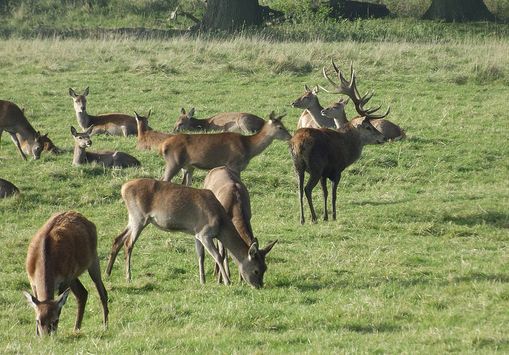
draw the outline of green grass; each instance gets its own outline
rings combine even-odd
[[[507,251],[509,217],[507,93],[509,85],[509,42],[502,35],[478,42],[466,37],[440,43],[324,41],[280,42],[248,35],[234,39],[216,40],[206,37],[141,40],[122,38],[91,40],[2,40],[0,48],[1,97],[24,107],[28,120],[68,152],[60,156],[43,155],[42,160],[23,162],[6,134],[0,144],[0,175],[20,187],[22,196],[0,201],[0,237],[4,261],[0,273],[1,353],[39,353],[210,352],[223,353],[340,352],[421,353],[509,351],[507,331],[509,297]],[[136,151],[134,138],[94,137],[93,149],[120,149],[134,155],[144,163],[142,169],[106,170],[96,166],[71,167],[73,142],[68,128],[76,123],[68,87],[81,91],[90,85],[89,112],[145,112],[152,108],[151,126],[162,131],[171,128],[181,107],[196,107],[199,118],[221,111],[248,111],[266,117],[270,111],[289,112],[284,123],[294,132],[300,111],[289,106],[303,91],[303,85],[326,84],[319,71],[333,57],[345,70],[352,60],[357,68],[360,90],[376,89],[372,102],[391,106],[390,119],[406,129],[408,140],[365,149],[361,159],[344,172],[338,195],[338,221],[299,226],[297,187],[286,143],[275,142],[241,174],[252,196],[253,229],[263,245],[276,238],[280,240],[269,256],[264,290],[255,290],[237,282],[229,287],[214,284],[211,273],[211,257],[207,257],[208,284],[200,286],[192,236],[176,233],[164,233],[151,226],[144,230],[133,251],[133,283],[125,283],[121,256],[105,283],[110,297],[110,328],[102,330],[99,298],[88,276],[81,278],[90,293],[81,334],[71,333],[77,304],[72,296],[64,308],[57,338],[43,340],[35,338],[33,314],[21,292],[30,288],[24,267],[28,241],[54,212],[73,209],[84,214],[98,226],[99,252],[103,269],[114,237],[126,226],[127,214],[119,193],[121,185],[134,177],[161,177],[164,161],[153,153]],[[318,187],[314,191],[316,208],[321,215],[321,193]],[[195,186],[200,187],[206,172],[197,172]],[[321,93],[324,106],[337,98]]]

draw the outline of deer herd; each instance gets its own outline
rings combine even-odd
[[[161,180],[145,178],[131,180],[122,185],[121,194],[128,213],[128,225],[113,241],[105,274],[110,276],[118,252],[124,247],[126,280],[131,281],[131,259],[133,247],[145,227],[150,223],[165,231],[179,231],[194,235],[200,282],[205,283],[204,261],[205,249],[213,257],[219,282],[230,284],[229,255],[237,265],[241,280],[256,288],[263,287],[263,278],[267,269],[266,256],[278,240],[271,242],[262,248],[251,226],[251,209],[248,189],[241,179],[241,173],[253,158],[265,150],[275,139],[289,142],[289,149],[298,181],[301,225],[305,222],[303,200],[305,194],[314,224],[318,219],[312,201],[312,190],[320,180],[324,202],[324,220],[328,220],[327,179],[332,183],[332,219],[336,220],[336,194],[342,172],[360,157],[364,145],[405,138],[405,133],[399,126],[384,119],[390,111],[378,115],[380,107],[364,108],[374,93],[361,96],[357,88],[355,71],[351,65],[349,81],[333,61],[337,81],[332,80],[324,67],[323,74],[333,89],[305,87],[305,93],[292,103],[292,107],[304,109],[298,121],[297,130],[292,136],[282,122],[283,115],[270,114],[267,120],[245,112],[225,112],[203,119],[194,118],[195,110],[182,109],[172,132],[157,132],[148,125],[149,113],[144,117],[135,112],[134,116],[118,113],[91,115],[87,113],[88,86],[81,95],[70,87],[69,94],[72,98],[80,132],[74,127],[69,127],[75,143],[72,165],[96,163],[107,168],[140,167],[140,161],[130,154],[115,151],[97,152],[88,151],[92,135],[137,136],[137,149],[156,151],[164,159],[165,169]],[[30,242],[26,262],[26,269],[33,293],[24,292],[28,302],[35,310],[37,335],[56,333],[61,310],[70,292],[76,296],[78,308],[74,330],[80,329],[88,293],[78,278],[87,269],[98,291],[102,305],[104,326],[108,320],[108,296],[101,277],[97,248],[97,234],[95,225],[80,213],[69,211],[53,215],[37,232]],[[12,102],[0,100],[0,133],[7,131],[24,160],[29,155],[38,160],[43,150],[57,155],[62,152],[49,138],[33,128],[22,109]],[[341,99],[326,109],[321,106],[317,96],[320,91],[346,95],[348,99]],[[202,189],[191,187],[193,171],[197,169],[209,170]],[[12,183],[0,178],[0,198],[21,193]],[[359,116],[350,120],[346,118],[345,107],[351,100]],[[171,182],[180,170],[183,174],[182,185]],[[306,171],[310,177],[304,184]]]

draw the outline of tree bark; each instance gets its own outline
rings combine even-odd
[[[491,21],[495,20],[495,16],[490,12],[482,0],[433,0],[431,5],[423,16],[424,19],[441,19],[447,21],[472,21],[487,20]]]
[[[258,0],[207,0],[207,8],[201,23],[201,28],[205,30],[234,30],[244,26],[259,25],[262,23],[262,12],[258,2]]]

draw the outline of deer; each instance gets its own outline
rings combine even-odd
[[[0,178],[0,198],[6,198],[14,195],[18,195],[20,192],[18,188],[12,183],[4,179]]]
[[[256,241],[248,244],[241,238],[223,207],[211,191],[206,189],[199,189],[154,179],[142,178],[125,182],[121,189],[121,195],[126,205],[128,213],[128,223],[126,228],[114,239],[106,271],[109,276],[120,248],[124,245],[126,280],[131,282],[131,256],[134,245],[144,228],[150,223],[165,231],[180,231],[195,236],[195,246],[198,257],[200,284],[205,284],[204,262],[204,248],[213,257],[219,268],[224,284],[230,284],[230,280],[223,266],[222,257],[212,239],[216,239],[224,245],[238,265],[240,273],[245,281],[255,288],[263,288],[263,278],[267,267],[264,259],[276,242],[273,242],[261,250]]]
[[[12,140],[18,149],[23,159],[27,161],[27,155],[32,155],[33,159],[35,160],[39,159],[42,151],[47,147],[55,147],[52,141],[46,136],[48,135],[41,136],[40,132],[35,130],[24,115],[24,111],[11,101],[0,100],[0,138],[3,131],[9,132]]]
[[[232,132],[227,132],[212,134],[177,134],[168,138],[161,146],[161,151],[166,163],[165,171],[162,180],[169,181],[182,169],[184,173],[182,184],[191,185],[193,170],[196,168],[208,170],[220,166],[226,166],[239,173],[246,168],[250,160],[266,149],[274,139],[287,141],[292,137],[284,126],[281,119],[284,115],[277,116],[272,112],[260,131],[252,135],[248,136]]]
[[[68,211],[53,215],[37,232],[32,239],[29,245],[26,262],[26,268],[33,295],[26,291],[22,291],[29,305],[34,308],[36,316],[36,333],[39,337],[56,333],[62,308],[66,302],[70,291],[76,297],[78,308],[74,328],[75,333],[80,330],[88,295],[88,292],[78,278],[87,270],[99,294],[103,310],[103,324],[107,328],[108,320],[108,295],[101,278],[100,265],[97,252],[97,233],[95,224],[76,211]],[[54,292],[58,290],[58,297],[54,298]]]
[[[188,113],[184,108],[181,108],[180,116],[178,118],[174,126],[174,132],[191,131],[208,131],[233,132],[247,134],[252,134],[258,132],[263,127],[265,120],[262,118],[250,113],[240,112],[227,112],[219,113],[206,119],[198,119],[194,117],[195,112],[195,108],[191,108]]]
[[[254,236],[250,221],[251,217],[250,197],[247,188],[241,180],[238,173],[224,166],[210,169],[205,178],[203,187],[212,191],[225,210],[227,214],[231,219],[239,235],[244,241],[248,245],[252,244],[256,239]],[[224,268],[229,276],[229,269],[226,251],[221,244],[219,250],[224,259]]]
[[[92,145],[92,140],[90,139],[90,135],[93,130],[93,126],[91,126],[84,132],[78,133],[75,128],[71,125],[71,133],[75,140],[75,144],[73,158],[73,165],[77,166],[94,162],[102,165],[107,168],[115,167],[117,168],[136,167],[142,164],[134,157],[126,153],[117,151],[87,152],[86,149]]]
[[[149,111],[146,117],[139,115],[136,111],[134,116],[137,123],[137,148],[141,150],[155,150],[160,152],[160,147],[163,142],[172,135],[167,133],[156,131],[149,129],[148,122],[148,118],[150,117],[151,111]]]
[[[119,136],[137,135],[137,124],[134,117],[126,114],[118,113],[101,114],[96,116],[88,114],[86,110],[87,99],[86,98],[89,93],[89,88],[88,86],[80,96],[71,88],[69,88],[69,95],[72,97],[77,120],[79,125],[83,130],[87,129],[91,126],[95,126],[91,133],[92,135],[97,134],[105,134]]]
[[[338,116],[332,118],[332,119],[322,114],[321,112],[323,108],[319,101],[318,97],[319,87],[315,86],[312,90],[305,84],[305,93],[292,103],[292,107],[304,109],[298,121],[297,128],[330,128],[332,129],[341,127],[344,124],[348,122],[345,115],[344,117]],[[342,105],[347,105],[348,100],[345,100]]]
[[[346,94],[354,103],[357,111],[361,117],[357,126],[350,122],[335,130],[324,128],[319,129],[307,128],[298,129],[290,141],[290,151],[298,181],[300,209],[300,223],[305,224],[303,204],[303,194],[305,193],[311,213],[312,222],[316,223],[317,219],[312,200],[312,190],[320,180],[324,199],[324,221],[328,220],[327,200],[328,196],[327,185],[327,179],[332,181],[332,218],[336,221],[336,206],[337,188],[343,171],[360,157],[364,145],[371,144],[380,144],[386,141],[386,137],[371,124],[370,120],[377,117],[374,113],[379,109],[364,109],[364,105],[367,101],[366,98],[359,98],[354,75],[352,75],[350,82],[342,80],[336,91]],[[306,171],[310,174],[309,178],[304,188],[304,177]]]

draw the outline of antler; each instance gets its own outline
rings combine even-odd
[[[329,91],[322,87],[320,88],[329,93],[337,93],[346,95],[351,99],[355,106],[356,110],[360,115],[369,119],[383,118],[390,113],[390,106],[384,115],[375,115],[374,113],[380,110],[381,106],[365,109],[364,107],[373,96],[375,91],[368,92],[361,97],[357,88],[355,72],[353,68],[353,62],[350,66],[350,81],[347,80],[341,71],[332,60],[332,65],[339,79],[339,85],[330,78],[327,73],[325,67],[322,70],[324,77],[335,87],[335,91]]]

